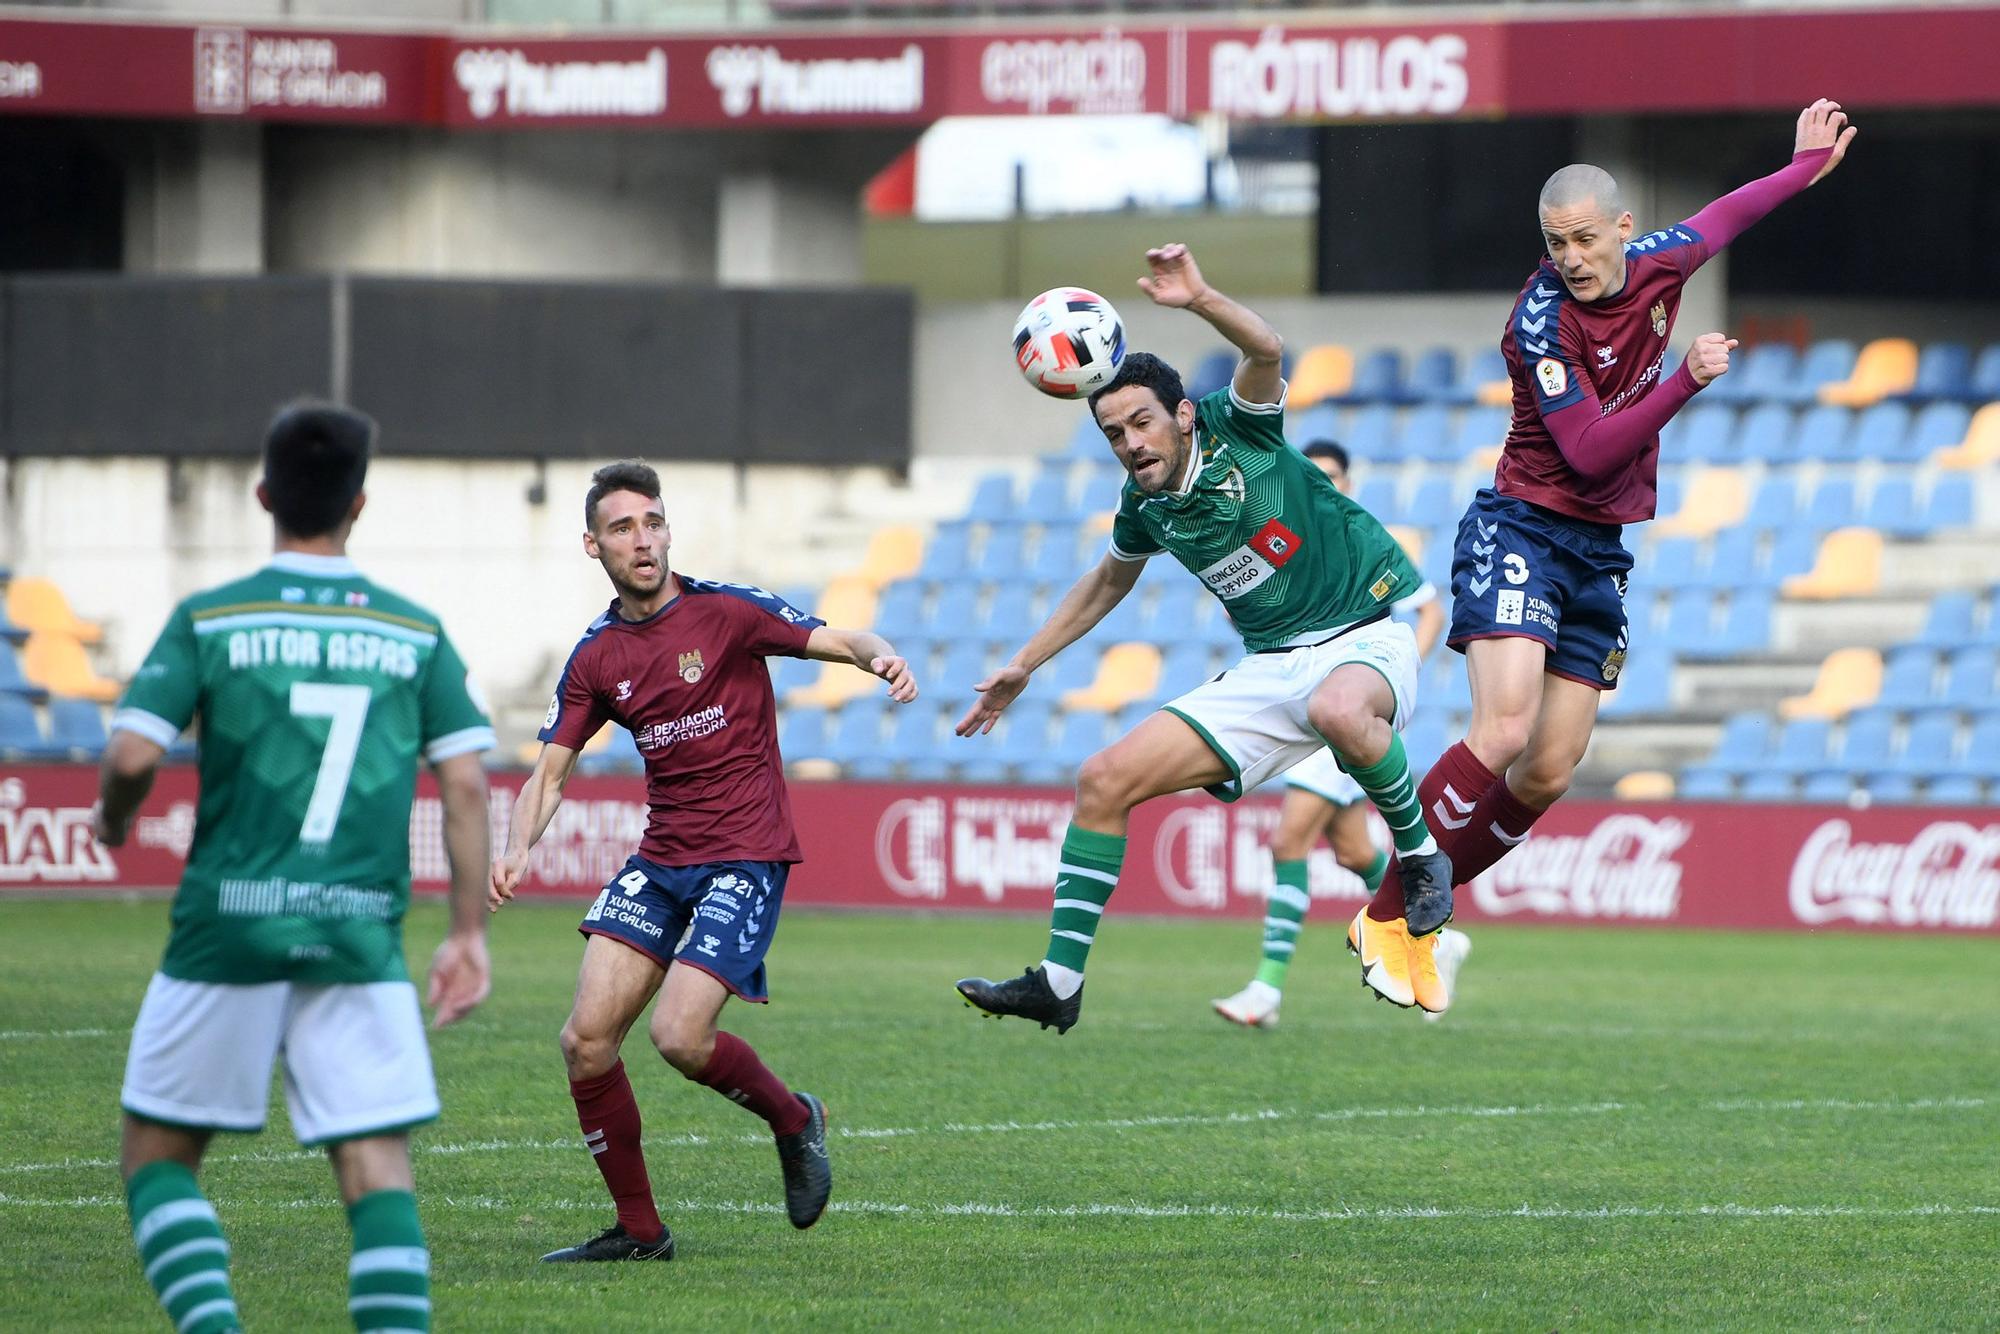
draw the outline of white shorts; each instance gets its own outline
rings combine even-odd
[[[1366,800],[1366,795],[1356,780],[1341,768],[1335,755],[1329,750],[1322,750],[1302,760],[1278,777],[1285,786],[1302,789],[1337,806],[1352,805]]]
[[[406,981],[339,985],[305,985],[283,982],[239,986],[182,980],[155,973],[136,1020],[121,1096],[123,1109],[141,1117],[190,1128],[245,1132],[262,1130],[267,1118],[272,1063],[283,1055],[285,1096],[296,1136],[306,1146],[387,1133],[436,1118],[440,1107],[414,984]]]
[[[1230,767],[1234,777],[1207,790],[1225,801],[1233,801],[1273,776],[1328,748],[1307,718],[1310,694],[1337,668],[1354,662],[1377,670],[1390,685],[1396,706],[1391,725],[1400,732],[1414,711],[1420,660],[1411,628],[1386,618],[1316,645],[1246,655],[1235,667],[1162,707],[1189,723]]]

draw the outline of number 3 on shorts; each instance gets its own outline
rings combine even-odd
[[[299,837],[302,844],[324,844],[331,840],[347,791],[372,695],[367,686],[294,682],[290,692],[290,710],[294,717],[331,718],[330,730]]]

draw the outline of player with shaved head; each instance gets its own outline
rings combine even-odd
[[[1699,266],[1776,207],[1837,168],[1856,131],[1838,104],[1822,98],[1799,114],[1791,163],[1712,202],[1686,221],[1634,238],[1634,219],[1611,175],[1595,165],[1567,165],[1548,179],[1539,198],[1539,223],[1547,255],[1520,294],[1501,339],[1513,389],[1513,417],[1492,488],[1480,490],[1460,525],[1452,575],[1453,614],[1448,643],[1466,654],[1474,703],[1469,734],[1445,753],[1419,786],[1427,821],[1463,885],[1527,837],[1531,826],[1567,789],[1593,731],[1602,692],[1615,688],[1629,648],[1624,599],[1632,557],[1621,542],[1621,525],[1654,518],[1660,430],[1698,391],[1727,371],[1735,341],[1716,331],[1699,335],[1681,367],[1665,371],[1666,348],[1684,285]],[[1450,895],[1405,899],[1394,874],[1349,928],[1370,987],[1404,992],[1412,956],[1428,954],[1451,911]]]

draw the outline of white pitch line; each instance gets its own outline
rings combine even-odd
[[[1687,1107],[1638,1105],[1611,1101],[1571,1105],[1404,1105],[1303,1110],[1266,1109],[1220,1114],[1169,1114],[1141,1117],[964,1123],[948,1122],[932,1126],[874,1127],[830,1126],[834,1139],[877,1140],[931,1136],[998,1135],[1238,1126],[1297,1121],[1339,1122],[1413,1117],[1495,1119],[1609,1115],[1623,1113],[1707,1111],[1720,1113],[1755,1111],[1774,1113],[1828,1111],[1948,1112],[1983,1109],[1993,1102],[1986,1098],[1946,1097],[1871,1101],[1816,1099],[1712,1101]],[[449,1155],[535,1151],[569,1151],[582,1146],[576,1138],[415,1142],[416,1154]],[[646,1137],[647,1147],[698,1147],[714,1144],[769,1145],[769,1133],[755,1131],[733,1136],[708,1136],[693,1132]],[[118,1166],[116,1158],[100,1157],[0,1165],[0,1177],[66,1170],[98,1170]],[[257,1163],[318,1160],[323,1154],[306,1149],[269,1149],[208,1155],[207,1163]]]
[[[46,1039],[68,1039],[111,1036],[111,1030],[100,1028],[80,1028],[67,1030],[0,1030],[0,1041],[16,1041]]]
[[[1829,1204],[1742,1205],[1734,1202],[1688,1206],[1603,1205],[1582,1207],[1522,1205],[1507,1207],[1436,1206],[1348,1207],[1297,1210],[1226,1204],[1148,1204],[1112,1202],[1035,1206],[976,1201],[936,1204],[916,1204],[861,1200],[831,1202],[828,1212],[864,1215],[961,1218],[972,1217],[1025,1220],[1118,1218],[1135,1220],[1212,1219],[1307,1223],[1347,1223],[1452,1221],[1678,1219],[1743,1220],[1887,1219],[2000,1216],[2000,1205],[1938,1203],[1908,1206]],[[534,1200],[426,1195],[426,1209],[603,1211],[604,1203],[596,1200]],[[666,1204],[662,1212],[776,1216],[784,1207],[772,1202],[678,1200]],[[0,1194],[0,1208],[125,1208],[124,1199],[106,1194],[43,1200]],[[325,1198],[234,1202],[242,1207],[293,1210],[332,1210],[335,1200],[330,1192]]]

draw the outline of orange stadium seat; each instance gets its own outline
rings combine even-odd
[[[1813,718],[1838,719],[1880,698],[1884,672],[1883,657],[1878,651],[1866,648],[1844,648],[1831,653],[1823,662],[1809,693],[1780,700],[1778,712],[1784,719]]]
[[[1986,404],[1974,414],[1963,442],[1939,450],[1933,460],[1940,468],[1958,470],[1977,470],[2000,462],[2000,402]]]
[[[1667,772],[1656,770],[1640,770],[1623,775],[1614,785],[1614,796],[1621,801],[1646,801],[1671,799],[1676,794],[1676,784],[1673,776]]]
[[[1352,386],[1354,371],[1354,359],[1350,349],[1337,345],[1327,344],[1309,348],[1297,363],[1289,380],[1287,402],[1290,409],[1300,409],[1346,394]]]
[[[1063,708],[1072,711],[1115,711],[1130,703],[1150,697],[1156,689],[1161,669],[1161,654],[1152,644],[1129,642],[1112,646],[1100,661],[1096,678],[1089,686],[1067,692],[1063,697]]]
[[[863,578],[855,574],[833,578],[822,592],[815,614],[830,626],[840,628],[864,628],[872,624],[876,603],[876,590]],[[828,662],[822,664],[819,675],[812,683],[789,692],[786,703],[833,709],[876,688],[880,684],[873,675],[849,664]]]
[[[1704,468],[1695,474],[1687,489],[1682,506],[1676,513],[1657,522],[1651,530],[1655,536],[1711,537],[1722,529],[1740,524],[1747,515],[1750,501],[1749,488],[1742,471],[1732,468]]]
[[[14,623],[31,631],[46,631],[67,636],[85,644],[94,644],[103,641],[102,627],[77,617],[67,599],[55,583],[45,578],[19,576],[10,581],[7,591],[7,615]]]
[[[1920,351],[1914,341],[1902,337],[1873,340],[1862,348],[1848,380],[1822,386],[1819,391],[1820,402],[1856,408],[1872,405],[1888,395],[1905,392],[1915,386]]]
[[[1385,529],[1400,545],[1413,564],[1422,565],[1425,534],[1423,530],[1410,525],[1395,524],[1385,525]]]
[[[1831,532],[1821,544],[1814,566],[1810,571],[1786,579],[1783,586],[1784,597],[1823,600],[1870,595],[1880,589],[1884,541],[1878,530],[1864,528],[1845,528]]]
[[[44,630],[30,635],[22,654],[22,669],[29,680],[55,694],[104,702],[114,702],[122,692],[119,683],[97,676],[80,642],[72,636]]]
[[[925,540],[921,529],[913,525],[892,525],[877,530],[872,536],[857,577],[877,591],[892,582],[913,576],[921,566]]]
[[[1502,378],[1482,384],[1476,392],[1476,400],[1479,405],[1488,406],[1508,407],[1512,405],[1513,399],[1512,383],[1510,379]]]

